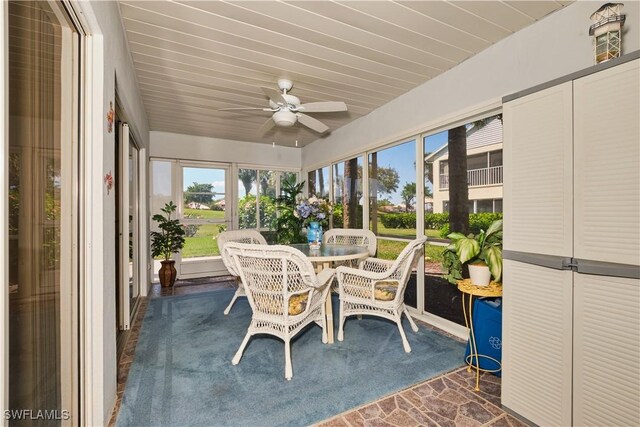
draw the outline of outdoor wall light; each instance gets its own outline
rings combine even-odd
[[[600,63],[620,56],[622,49],[622,27],[625,21],[626,15],[619,13],[624,5],[621,3],[605,3],[589,17],[593,23],[589,28],[589,35],[593,36],[595,63]]]

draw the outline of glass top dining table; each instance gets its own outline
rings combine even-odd
[[[353,260],[361,260],[366,258],[369,256],[369,252],[367,248],[361,246],[351,245],[323,244],[318,248],[311,248],[308,244],[305,243],[301,244],[291,244],[289,246],[299,250],[314,264],[328,264],[332,262],[348,261]],[[322,265],[322,267],[328,267],[328,265]]]
[[[322,244],[319,248],[312,248],[306,243],[302,244],[291,244],[287,246],[300,250],[314,265],[317,273],[325,269],[330,267],[332,262],[339,262],[359,260],[363,260],[370,256],[367,248],[359,246],[353,245]],[[334,343],[333,322],[333,314],[331,296],[329,291],[325,305],[328,344]]]

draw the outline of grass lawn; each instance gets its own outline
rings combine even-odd
[[[219,255],[216,238],[220,231],[220,224],[205,224],[200,226],[195,236],[185,238],[185,245],[182,251],[182,258],[189,258]],[[407,242],[387,240],[378,240],[378,257],[394,261],[405,246]],[[383,236],[403,238],[411,239],[416,237],[416,229],[394,229],[386,228],[380,221],[378,224],[378,235]],[[184,210],[185,215],[207,219],[225,220],[225,212],[221,211],[188,209]],[[441,246],[437,246],[427,245],[425,249],[425,260],[428,262],[441,262],[442,258],[442,253],[445,247]],[[425,230],[426,237],[439,237],[439,230]]]
[[[378,240],[378,249],[377,256],[380,258],[390,260],[395,260],[400,253],[409,242],[386,240]],[[444,246],[436,246],[427,244],[425,248],[425,261],[439,263],[442,261],[442,254],[446,247]]]
[[[225,220],[225,211],[204,210],[185,208],[184,211],[184,216],[189,215],[195,218],[198,217],[204,219],[212,219]]]
[[[409,229],[391,228],[387,228],[383,225],[381,221],[378,221],[378,235],[382,236],[412,239],[416,237],[416,228]],[[435,230],[427,229],[425,232],[425,236],[433,238],[440,238],[439,230]]]
[[[182,258],[188,258],[210,256],[219,256],[217,242],[214,238],[218,236],[221,224],[205,224],[200,226],[194,237],[185,237],[185,245],[182,251]],[[190,215],[194,217],[199,217],[205,219],[210,219],[225,220],[225,212],[221,211],[190,209],[184,209],[185,215]]]

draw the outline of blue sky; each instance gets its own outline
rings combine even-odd
[[[225,191],[224,185],[225,179],[225,169],[196,168],[190,167],[185,167],[183,170],[183,191],[186,191],[187,187],[191,185],[195,182],[200,183],[210,183],[214,185],[213,191],[216,193],[224,193]]]
[[[402,189],[406,183],[416,182],[415,155],[415,142],[412,141],[387,149],[378,152],[378,165],[382,167],[392,167],[398,172],[400,179],[397,191],[388,196],[386,194],[381,196],[390,200],[395,204],[399,204],[403,202],[400,196]],[[447,143],[448,134],[447,130],[442,132],[425,138],[425,153],[433,152]]]

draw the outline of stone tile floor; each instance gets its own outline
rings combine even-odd
[[[407,389],[354,409],[316,425],[318,427],[370,427],[395,426],[399,427],[430,426],[450,427],[455,426],[474,427],[478,426],[515,427],[527,426],[520,421],[500,409],[500,379],[490,374],[482,374],[480,381],[481,392],[475,392],[475,372],[468,372],[466,367],[454,371],[415,385]]]
[[[490,374],[482,374],[480,380],[480,391],[475,393],[475,372],[468,372],[466,368],[461,368],[440,376],[417,384],[409,388],[348,411],[315,425],[319,427],[395,427],[432,426],[451,427],[455,426],[470,427],[484,426],[501,427],[523,427],[527,425],[500,409],[500,399],[501,383],[500,378]],[[110,427],[114,426],[121,403],[129,371],[135,355],[135,350],[144,316],[148,303],[148,299],[142,298],[128,341],[118,366],[117,400],[109,423]],[[152,285],[149,298],[191,294],[224,288],[235,288],[235,283],[228,277],[222,278],[207,278],[177,281],[173,288],[161,288],[159,284]],[[419,323],[419,327],[434,328],[423,323]]]

